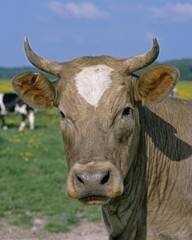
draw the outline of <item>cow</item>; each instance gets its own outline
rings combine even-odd
[[[32,108],[21,99],[17,94],[12,92],[8,93],[2,93],[1,91],[0,96],[0,117],[2,124],[2,129],[7,130],[8,128],[8,127],[5,121],[5,115],[9,114],[10,113],[16,113],[21,114],[22,120],[19,127],[19,131],[25,130],[24,129],[26,125],[26,120],[28,116],[30,128],[32,131],[34,128],[35,117],[34,113],[34,109]]]
[[[66,186],[67,195],[87,205],[100,205],[102,209],[103,220],[109,235],[109,240],[187,240],[192,239],[192,109],[192,103],[187,101],[169,97],[170,93],[174,87],[179,76],[179,70],[172,66],[160,64],[148,68],[139,77],[134,72],[151,64],[157,59],[159,52],[159,45],[157,39],[153,39],[153,45],[150,51],[140,55],[127,58],[114,58],[109,56],[83,57],[77,58],[67,62],[50,61],[39,56],[32,50],[26,37],[25,41],[25,51],[30,62],[39,69],[57,76],[57,80],[51,81],[41,73],[26,72],[15,76],[12,81],[13,86],[17,93],[32,107],[45,108],[57,107],[61,117],[61,128],[69,173]]]

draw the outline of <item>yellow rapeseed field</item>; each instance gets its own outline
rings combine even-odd
[[[192,80],[191,82],[189,81],[181,81],[177,83],[178,97],[181,98],[188,99],[192,99]],[[0,92],[12,92],[13,90],[13,89],[11,85],[11,81],[9,80],[0,80]]]
[[[9,80],[0,80],[0,92],[13,92],[13,87],[12,89],[11,81]]]
[[[192,99],[192,80],[190,83],[189,81],[183,82],[179,81],[181,82],[178,82],[177,87],[178,93],[178,97],[188,99]]]

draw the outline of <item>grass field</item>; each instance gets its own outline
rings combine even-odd
[[[9,126],[8,131],[0,130],[0,218],[6,220],[12,224],[32,226],[37,218],[46,222],[45,227],[48,231],[61,232],[67,231],[73,224],[77,224],[83,219],[94,221],[100,220],[100,207],[88,207],[78,203],[78,201],[68,198],[65,193],[65,186],[67,175],[67,170],[63,147],[62,139],[59,127],[59,117],[55,109],[47,111],[37,111],[36,116],[36,130],[32,131],[27,129],[22,132],[17,131],[20,120],[20,116],[14,115],[9,115],[6,119]],[[192,99],[192,83],[186,82],[179,82],[177,86],[179,97]],[[10,81],[0,81],[0,92],[7,92],[12,91]]]
[[[45,228],[50,231],[59,232],[67,231],[71,224],[77,224],[83,219],[94,221],[100,220],[100,207],[88,207],[78,203],[78,201],[68,198],[65,193],[65,186],[67,174],[66,162],[65,160],[61,134],[59,127],[59,117],[56,111],[38,111],[36,114],[36,130],[32,131],[28,129],[20,133],[17,129],[20,120],[20,116],[9,115],[6,119],[9,126],[7,131],[0,130],[0,217],[12,224],[21,225],[33,225],[36,219],[40,219],[46,222]]]

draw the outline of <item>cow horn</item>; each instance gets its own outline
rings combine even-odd
[[[33,51],[30,46],[28,42],[27,36],[26,38],[25,36],[24,41],[25,51],[29,61],[36,67],[46,72],[59,76],[61,71],[61,68],[63,63],[58,62],[54,61],[50,61],[46,59],[44,59],[39,56],[34,52]]]
[[[141,55],[136,56],[126,59],[124,59],[125,66],[126,70],[126,72],[132,73],[140,69],[145,67],[154,62],[157,58],[159,54],[159,46],[158,42],[156,38],[154,38],[153,41],[153,45],[152,49],[148,52]]]

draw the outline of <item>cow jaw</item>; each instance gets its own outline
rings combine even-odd
[[[69,173],[67,185],[67,192],[68,196],[78,199],[81,202],[88,205],[103,205],[107,203],[111,198],[118,196],[122,194],[124,189],[123,182],[118,170],[112,163],[108,162],[90,162],[85,164],[77,163],[71,168]]]

